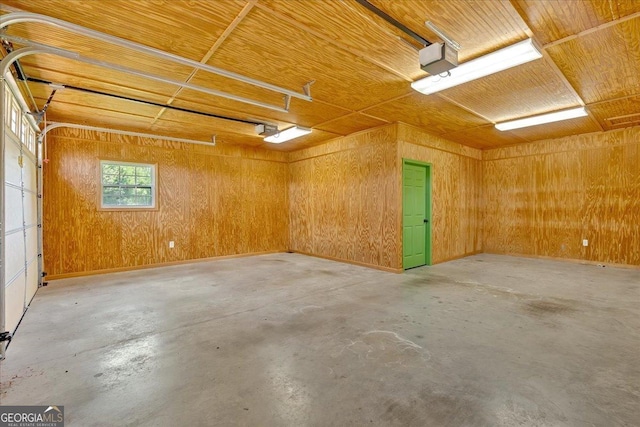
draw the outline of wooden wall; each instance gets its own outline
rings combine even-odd
[[[482,176],[483,170],[480,150],[464,146],[430,134],[416,127],[400,123],[398,127],[398,147],[397,166],[401,171],[403,159],[416,160],[432,164],[432,260],[433,264],[477,253],[482,250]],[[402,175],[398,173],[397,188],[401,195]],[[397,226],[401,229],[401,217]],[[402,247],[401,236],[398,245]],[[399,202],[401,207],[402,200],[400,196]]]
[[[51,277],[98,270],[113,269],[228,255],[288,250],[288,170],[286,153],[221,145],[212,147],[69,129],[56,129],[48,135],[48,162],[44,167],[44,257],[45,269]],[[158,189],[158,211],[99,211],[99,159],[157,163]],[[169,249],[169,240],[175,241],[175,248]]]
[[[291,250],[385,268],[398,271],[402,269],[402,158],[432,163],[433,222],[432,241],[432,262],[436,263],[479,252],[482,244],[481,205],[482,164],[480,151],[429,134],[412,126],[400,123],[379,128],[336,140],[328,144],[290,153],[290,204]]]
[[[640,127],[622,130],[576,136],[484,151],[484,248],[486,252],[518,254],[564,258],[633,265],[640,265]],[[589,247],[582,247],[582,239],[589,239]]]
[[[399,172],[396,160],[396,125],[390,125],[335,140],[327,144],[290,153],[290,181],[289,185],[291,249],[298,252],[310,254],[393,270],[401,269],[401,252],[397,244],[400,234],[396,221],[400,214],[398,202],[399,190],[395,183]]]
[[[222,145],[211,147],[69,129],[57,129],[48,136],[48,161],[44,168],[44,237],[45,269],[52,277],[220,256],[289,250],[396,271],[402,269],[402,158],[432,163],[432,262],[437,263],[483,251],[487,252],[565,258],[640,266],[640,128],[598,133],[489,150],[483,152],[429,134],[417,128],[400,123],[365,131],[315,147],[288,153]],[[100,159],[158,163],[158,211],[98,211],[98,167]],[[174,250],[167,247],[170,240],[176,241]],[[582,239],[589,239],[589,247],[582,247]]]

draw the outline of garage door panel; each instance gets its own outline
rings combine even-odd
[[[32,225],[37,225],[37,201],[38,203],[37,195],[33,193],[25,192],[24,197],[25,213],[24,211],[25,217],[25,223],[27,227],[34,226]]]
[[[9,112],[9,121],[5,127],[0,129],[4,134],[4,163],[0,165],[0,185],[3,185],[5,198],[4,217],[0,219],[4,224],[5,235],[1,236],[4,253],[0,259],[4,267],[4,283],[0,283],[5,292],[4,313],[5,330],[14,333],[27,305],[38,289],[41,268],[39,244],[38,211],[40,204],[37,196],[38,182],[38,158],[28,149],[35,144],[35,131],[29,128],[28,117],[24,115],[19,106],[27,110],[22,101],[18,102],[15,96],[21,96],[12,77],[8,76],[5,82],[7,100],[4,106]]]
[[[24,273],[6,287],[5,292],[6,303],[5,305],[6,309],[5,314],[5,326],[7,330],[13,333],[17,326],[22,316],[24,309],[24,297],[26,285]]]
[[[5,228],[6,232],[23,227],[22,200],[22,194],[21,190],[7,186],[5,189],[5,215],[6,219]]]
[[[10,280],[25,267],[24,240],[24,236],[22,231],[7,235],[5,240],[7,245],[5,249],[5,261],[6,259],[5,279],[8,285]]]
[[[22,180],[22,169],[19,164],[20,150],[18,146],[14,143],[12,139],[7,139],[5,146],[6,147],[5,154],[5,180],[6,182],[17,186],[21,186]]]
[[[38,268],[38,262],[37,256],[31,260],[27,268],[26,289],[26,304],[30,304],[29,303],[35,294],[38,288],[39,279]]]
[[[37,170],[36,166],[31,158],[25,156],[23,164],[23,174],[24,188],[33,192],[37,192]]]
[[[26,247],[27,261],[29,261],[33,258],[37,256],[38,252],[37,248],[38,238],[37,227],[31,227],[26,230]]]

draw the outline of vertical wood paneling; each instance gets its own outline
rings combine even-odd
[[[288,246],[287,164],[285,154],[263,153],[257,149],[234,150],[224,146],[204,147],[66,129],[59,129],[48,136],[49,163],[44,166],[44,239],[45,269],[51,275],[76,273],[235,254],[286,250]],[[99,159],[106,159],[157,164],[158,190],[158,209],[153,211],[99,211]],[[175,249],[167,247],[170,240],[175,241]]]
[[[292,153],[290,194],[291,242],[293,250],[394,269],[402,269],[401,200],[401,179],[402,157],[433,163],[433,263],[481,251],[481,176],[482,170],[480,150],[462,150],[460,145],[431,135],[406,125],[398,124],[337,140],[321,150],[317,148],[303,153]]]
[[[593,134],[529,144],[523,147],[486,151],[484,175],[485,210],[484,215],[484,249],[489,252],[524,254],[634,265],[640,265],[640,139],[640,128]],[[582,247],[582,239],[589,239],[589,246]]]
[[[397,214],[397,191],[396,180],[398,172],[396,158],[395,126],[391,126],[339,139],[321,149],[315,148],[293,154],[290,169],[291,250],[376,266],[395,269],[401,268],[398,242]]]
[[[480,150],[470,151],[460,150],[457,144],[429,134],[417,128],[400,124],[397,164],[402,165],[402,159],[415,160],[431,164],[432,194],[432,263],[436,263],[482,251],[482,235],[481,201],[482,162],[479,158]]]

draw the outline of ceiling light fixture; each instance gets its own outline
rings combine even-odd
[[[574,118],[588,116],[584,106],[576,108],[525,118],[495,124],[496,128],[501,131],[505,131],[515,129],[560,121]]]
[[[272,143],[280,143],[309,134],[313,131],[309,128],[301,127],[297,125],[281,131],[273,135],[265,137],[264,141]]]
[[[505,70],[542,57],[542,55],[534,45],[531,39],[528,39],[464,63],[441,75],[433,75],[414,82],[411,85],[413,89],[424,94],[430,94],[462,84],[479,78]]]

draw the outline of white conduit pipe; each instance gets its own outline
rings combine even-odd
[[[273,110],[286,113],[289,111],[285,108],[258,101],[190,83],[153,74],[122,66],[95,59],[84,57],[78,53],[28,40],[21,37],[6,35],[0,35],[3,39],[42,50],[47,50],[47,52],[39,52],[51,54],[105,68],[161,82],[195,90],[196,91],[213,95]]]
[[[15,23],[30,22],[48,24],[56,27],[71,31],[75,33],[111,43],[125,48],[130,49],[201,70],[226,77],[293,97],[308,101],[312,101],[311,96],[306,93],[304,94],[264,82],[219,68],[173,54],[141,44],[120,38],[48,16],[29,12],[13,12],[8,14],[0,16],[0,29]]]

